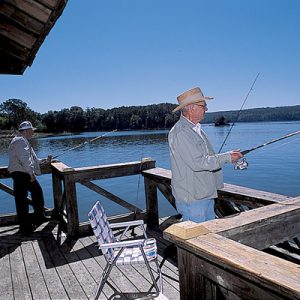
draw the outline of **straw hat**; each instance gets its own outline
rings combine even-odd
[[[191,89],[178,96],[177,98],[179,105],[172,111],[175,112],[190,104],[199,102],[213,99],[212,97],[208,97],[204,96],[200,88],[198,87]]]

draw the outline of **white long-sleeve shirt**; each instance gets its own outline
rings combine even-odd
[[[35,175],[40,175],[41,173],[39,164],[40,160],[37,156],[29,142],[25,137],[19,134],[13,138],[10,144],[8,149],[9,159],[8,171],[11,173],[17,171],[28,173],[30,176]]]

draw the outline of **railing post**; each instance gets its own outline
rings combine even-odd
[[[66,208],[68,221],[67,224],[67,232],[68,236],[77,236],[79,232],[79,223],[78,210],[77,201],[76,186],[73,174],[64,174],[64,188],[65,194]]]
[[[57,172],[56,173],[54,168],[53,167],[52,174],[52,178],[53,194],[54,206],[53,217],[58,216],[59,216],[62,205],[63,198],[62,197],[62,186],[61,179]]]
[[[146,202],[147,218],[147,227],[153,229],[159,227],[159,220],[158,207],[157,186],[155,182],[150,179],[146,177],[144,177],[145,193]]]

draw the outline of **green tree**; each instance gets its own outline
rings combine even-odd
[[[37,127],[40,123],[40,114],[37,113],[30,109],[25,102],[19,99],[10,99],[8,100],[3,102],[0,106],[0,112],[2,116],[6,119],[5,125],[5,129],[16,128],[17,128],[20,123],[25,120],[29,120],[30,121]]]

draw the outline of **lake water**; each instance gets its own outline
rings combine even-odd
[[[300,196],[300,134],[292,137],[256,150],[247,155],[249,166],[247,170],[234,170],[233,165],[229,164],[224,167],[224,182],[290,196]],[[128,162],[141,160],[141,158],[150,157],[156,160],[156,166],[170,169],[170,165],[167,139],[168,131],[164,130],[157,131],[133,131],[111,132],[93,142],[71,151],[66,152],[58,158],[66,164],[72,167],[91,166],[104,164]],[[222,151],[237,149],[245,150],[259,145],[300,129],[300,122],[268,122],[266,123],[237,123],[233,128]],[[143,176],[131,176],[124,178],[117,178],[95,182],[102,187],[142,209],[145,208],[145,202]],[[105,133],[103,132],[92,132],[75,135],[34,139],[32,143],[37,154],[41,159],[49,154],[55,156],[70,148],[78,145]],[[109,215],[127,212],[126,210],[82,186],[77,183],[79,213],[81,221],[87,220],[87,213],[96,200],[102,200]],[[231,126],[219,127],[204,124],[203,128],[208,135],[217,153]],[[46,206],[53,207],[53,200],[51,175],[44,175],[39,177],[39,181],[44,190]],[[14,198],[0,190],[0,214],[15,212]],[[9,139],[0,139],[0,166],[7,166],[8,162],[7,150],[9,143]],[[160,216],[175,214],[174,210],[163,196],[159,194],[159,206]],[[0,181],[12,187],[12,179],[8,179]]]

